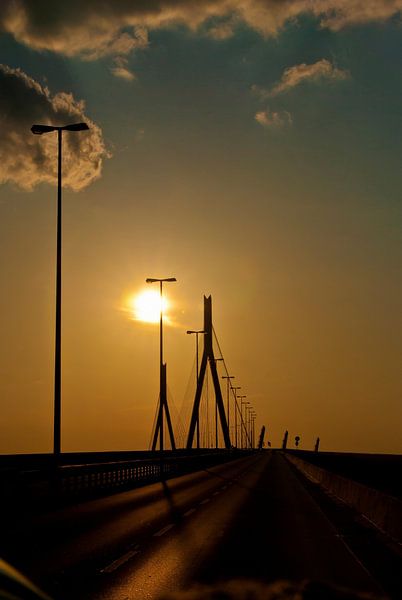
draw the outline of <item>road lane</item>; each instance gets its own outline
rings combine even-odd
[[[212,495],[223,484],[233,481],[256,460],[256,456],[250,456],[202,471],[122,493],[64,508],[39,516],[1,514],[1,531],[0,552],[3,557],[47,589],[57,589],[59,580],[66,582],[70,576],[81,580],[87,573],[98,572],[134,549],[137,545],[145,543],[162,529],[172,524],[180,523],[184,514]]]
[[[382,591],[344,542],[280,455],[264,453],[232,484],[228,495],[222,494],[211,498],[209,503],[203,503],[187,522],[169,531],[159,544],[146,547],[131,561],[102,581],[94,579],[81,597],[93,600],[134,600],[156,599],[163,593],[188,586],[195,582],[210,583],[231,579],[248,578],[269,582],[284,579],[296,581],[309,579],[383,595]]]
[[[156,599],[162,593],[188,586],[195,582],[208,583],[242,577],[267,582],[283,579],[299,580],[306,579],[321,580],[360,590],[380,592],[379,588],[353,554],[287,463],[279,453],[263,452],[205,471],[62,510],[36,520],[24,533],[24,551],[19,566],[59,600],[129,600]]]
[[[271,582],[280,579],[299,581],[305,579],[319,580],[353,589],[383,594],[382,591],[307,491],[288,463],[279,452],[274,452],[268,469],[260,462],[261,476],[255,489],[239,514],[234,527],[210,556],[197,577],[199,582],[212,582],[238,577],[254,578],[260,581]]]
[[[235,525],[239,515],[248,499],[253,493],[261,474],[261,456],[257,455],[247,461],[247,467],[230,479],[222,481],[219,488],[204,499],[199,501],[195,507],[186,511],[187,516],[158,539],[149,540],[148,544],[144,543],[139,554],[131,561],[123,565],[108,577],[100,577],[98,573],[82,582],[81,595],[77,595],[77,588],[66,589],[63,598],[70,598],[74,592],[76,598],[99,600],[155,599],[168,590],[174,590],[186,586],[196,579],[198,573],[212,552]],[[265,468],[271,457],[266,453],[262,459]]]

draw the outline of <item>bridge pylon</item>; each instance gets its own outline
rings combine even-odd
[[[165,414],[170,439],[171,449],[176,450],[174,434],[167,400],[167,383],[166,364],[161,364],[161,386],[158,411],[158,416],[153,436],[152,451],[156,451],[158,438],[160,439],[160,449],[164,450],[164,416]]]
[[[215,393],[215,398],[225,445],[228,450],[231,446],[230,438],[219,379],[213,349],[212,303],[212,298],[204,296],[204,346],[200,369],[197,381],[197,386],[189,429],[186,448],[191,449],[193,445],[195,430],[199,422],[199,411],[202,392],[206,371],[209,362]]]

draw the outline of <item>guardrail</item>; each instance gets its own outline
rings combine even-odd
[[[6,456],[0,457],[0,494],[2,501],[10,506],[29,502],[33,505],[41,505],[78,500],[93,496],[131,488],[174,477],[209,467],[244,456],[251,452],[236,450],[202,450],[204,451],[153,453],[146,452],[134,453],[91,453],[62,455],[56,465],[53,455],[44,455]]]
[[[285,453],[286,458],[309,479],[318,484],[355,509],[377,527],[400,544],[402,541],[402,500],[341,476],[306,461],[292,454]]]

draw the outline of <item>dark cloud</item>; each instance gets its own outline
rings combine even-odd
[[[47,88],[42,86],[19,69],[12,69],[4,65],[0,65],[0,118],[2,133],[0,141],[0,183],[12,182],[27,190],[42,182],[56,183],[57,167],[57,135],[52,133],[40,136],[33,135],[30,131],[32,124],[37,123],[55,125],[62,125],[85,121],[91,129],[87,132],[71,133],[67,132],[63,134],[63,185],[74,190],[79,190],[85,187],[100,176],[103,158],[107,156],[101,129],[84,114],[84,103],[75,100],[71,94],[62,92],[52,96]]]
[[[78,55],[91,60],[105,55],[122,56],[136,48],[147,47],[147,30],[173,26],[180,24],[196,30],[202,24],[210,35],[218,39],[224,39],[234,32],[237,23],[242,22],[264,35],[275,35],[289,21],[305,13],[313,14],[318,18],[322,26],[337,30],[346,26],[386,20],[402,12],[402,0],[303,0],[192,0],[84,0],[70,0],[66,2],[56,2],[52,0],[2,0],[0,4],[0,29],[13,35],[18,41],[38,50],[45,49],[71,56]]]

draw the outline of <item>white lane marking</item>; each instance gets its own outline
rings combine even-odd
[[[213,493],[213,497],[214,496],[220,495],[218,494],[221,492],[217,491]]]
[[[207,499],[206,499],[201,502],[200,501],[200,505],[203,505],[211,501],[210,500],[208,497]]]
[[[185,518],[186,517],[194,513],[195,511],[196,513],[196,509],[194,508],[189,509],[186,513],[184,513]]]
[[[163,535],[172,528],[174,527],[174,524],[169,524],[154,534],[153,533],[153,537],[159,537]]]
[[[102,573],[110,573],[114,571],[133,557],[139,553],[139,550],[131,550],[119,558],[117,559],[101,570]]]
[[[226,485],[225,485],[220,489],[225,490],[226,490],[228,486]]]

